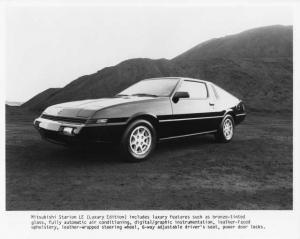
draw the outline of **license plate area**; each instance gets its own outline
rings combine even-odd
[[[54,131],[59,131],[61,124],[54,122],[46,121],[42,121],[39,125],[39,127],[47,130]]]

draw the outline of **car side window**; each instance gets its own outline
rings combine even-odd
[[[190,97],[191,98],[200,99],[198,98],[204,99],[208,97],[207,88],[205,84],[206,83],[191,81],[185,81],[187,80],[183,81],[182,82],[178,90],[176,91],[187,92],[188,92]]]

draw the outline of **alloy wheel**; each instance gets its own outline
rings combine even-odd
[[[223,131],[224,137],[227,139],[225,140],[230,140],[232,138],[233,134],[233,124],[231,119],[228,118],[224,121],[223,126]]]
[[[151,146],[152,140],[152,135],[150,131],[147,127],[143,126],[139,126],[135,128],[130,135],[129,142],[130,148],[132,152],[138,155],[142,155],[146,153],[147,153]]]

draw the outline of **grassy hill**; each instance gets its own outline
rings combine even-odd
[[[127,60],[115,66],[105,68],[93,74],[80,77],[61,89],[49,89],[37,95],[23,105],[25,108],[39,111],[50,105],[68,101],[112,96],[132,84],[140,80],[151,77],[168,76],[183,76],[203,79],[214,82],[244,100],[249,109],[259,111],[265,110],[269,111],[292,112],[293,68],[293,28],[289,26],[269,26],[248,30],[241,33],[207,41],[196,46],[171,60],[163,59],[154,60],[142,58]]]

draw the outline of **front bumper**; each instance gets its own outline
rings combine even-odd
[[[38,131],[42,137],[44,139],[53,143],[62,144],[77,144],[75,143],[84,144],[88,144],[106,142],[112,142],[119,141],[121,138],[126,126],[125,124],[104,124],[102,125],[90,124],[72,123],[56,121],[43,118],[38,118],[34,120],[34,126]],[[63,130],[67,128],[69,130]]]

